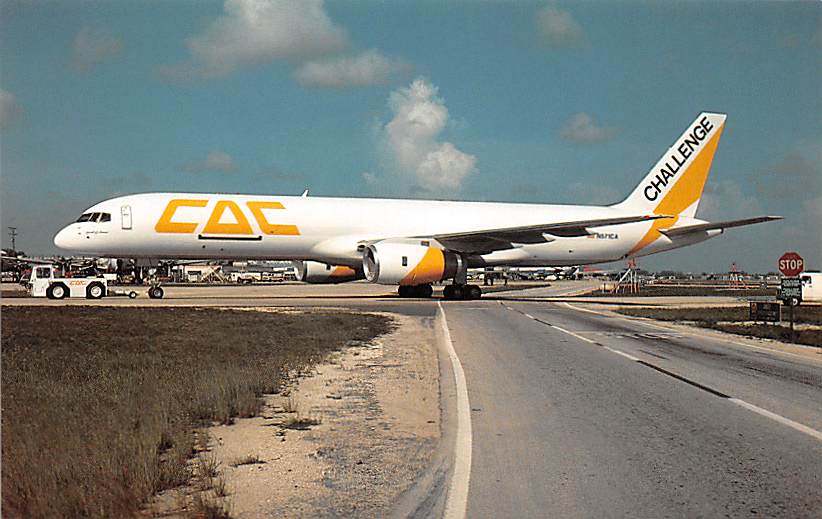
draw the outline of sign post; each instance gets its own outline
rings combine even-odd
[[[794,307],[800,304],[802,300],[802,289],[801,280],[797,277],[804,269],[804,260],[798,253],[790,251],[783,254],[778,261],[778,267],[780,271],[784,276],[781,281],[780,298],[784,302],[789,306],[789,313],[791,336],[791,340],[795,343],[794,324]]]

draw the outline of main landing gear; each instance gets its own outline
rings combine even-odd
[[[445,300],[466,300],[481,299],[482,291],[478,285],[468,284],[452,284],[444,287],[443,294]]]
[[[406,286],[402,285],[398,287],[398,293],[400,297],[409,298],[430,298],[433,293],[433,287],[429,284],[425,284],[421,285]]]
[[[444,300],[466,300],[481,299],[482,291],[478,285],[466,284],[453,284],[444,286],[443,293]],[[398,291],[399,296],[405,298],[430,298],[433,293],[432,285],[424,284],[423,285],[405,286],[399,286]]]

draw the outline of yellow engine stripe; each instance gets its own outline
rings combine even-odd
[[[349,267],[345,266],[335,266],[330,275],[330,277],[334,278],[341,277],[352,277],[356,275],[355,270]]]
[[[441,280],[445,269],[445,257],[443,251],[434,247],[430,247],[417,265],[400,281],[400,285],[415,285],[435,282]]]

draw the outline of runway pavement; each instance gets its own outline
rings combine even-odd
[[[442,303],[451,341],[465,378],[470,430],[467,504],[451,517],[822,517],[822,357],[814,349],[782,346],[717,333],[612,314],[595,305],[564,302],[553,297],[578,291],[584,284],[558,281],[552,287],[490,295],[478,301]],[[286,285],[213,289],[169,287],[164,300],[109,298],[90,304],[333,307],[433,316],[438,312],[437,301],[399,299],[390,287],[360,283],[335,286]],[[44,300],[4,299],[3,304],[44,304]],[[86,299],[45,304],[89,304]]]

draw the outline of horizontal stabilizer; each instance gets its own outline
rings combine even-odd
[[[701,224],[689,225],[667,229],[660,229],[660,232],[669,237],[678,236],[695,232],[702,232],[710,230],[722,229],[749,225],[782,219],[782,216],[761,216],[752,218],[717,222],[712,222]]]

